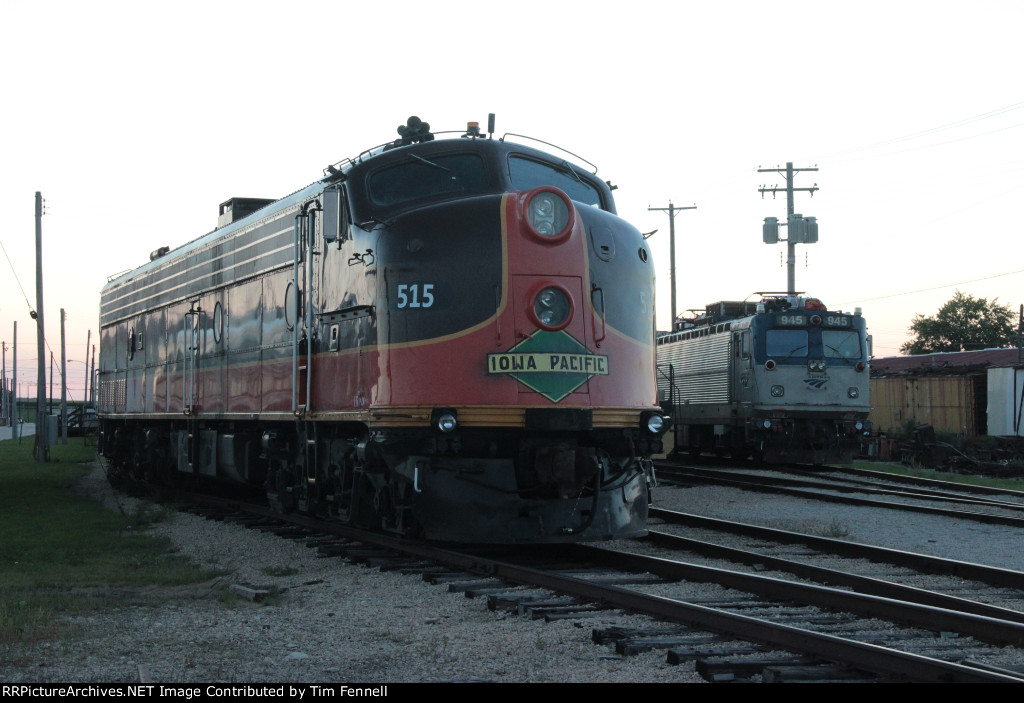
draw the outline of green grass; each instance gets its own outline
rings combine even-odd
[[[900,464],[877,462],[852,462],[852,467],[858,469],[883,472],[906,476],[973,485],[1020,491],[1024,489],[1024,481],[1017,479],[1000,478],[940,471],[910,467]]]
[[[96,455],[95,439],[91,437],[69,438],[66,445],[58,443],[50,448],[50,463],[79,463],[92,461]],[[23,466],[30,464],[42,466],[33,460],[34,434],[14,440],[0,441],[0,470]]]
[[[83,613],[126,603],[144,586],[169,586],[200,582],[215,576],[173,553],[169,540],[145,534],[145,527],[164,517],[162,510],[149,505],[125,514],[106,509],[94,500],[74,494],[73,488],[92,468],[87,462],[94,458],[94,448],[79,442],[51,447],[50,463],[38,463],[32,459],[32,437],[26,437],[20,444],[14,440],[0,442],[0,656],[12,654],[19,647],[30,646],[39,640],[57,636],[56,624],[61,615]]]

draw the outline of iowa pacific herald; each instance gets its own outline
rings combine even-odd
[[[590,375],[608,375],[608,357],[603,355],[546,353],[501,353],[499,354],[488,354],[488,373],[494,374],[524,372],[547,373],[584,373]]]

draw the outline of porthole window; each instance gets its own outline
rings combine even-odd
[[[218,301],[215,305],[213,319],[213,334],[215,343],[220,344],[222,340],[223,326],[223,309],[221,303]]]
[[[289,331],[293,330],[297,316],[297,291],[294,281],[289,281],[286,288],[284,306],[285,318],[286,326]]]

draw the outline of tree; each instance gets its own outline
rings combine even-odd
[[[957,291],[951,300],[944,304],[933,318],[916,314],[910,326],[910,332],[916,338],[902,345],[901,352],[912,355],[940,352],[951,352],[1015,346],[1014,314],[1009,306],[999,305],[996,298],[991,303],[985,298],[975,298]]]

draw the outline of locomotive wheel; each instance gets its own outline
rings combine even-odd
[[[268,482],[268,486],[273,486],[273,493],[268,494],[268,501],[273,510],[282,514],[290,512],[295,509],[295,502],[290,489],[290,471],[286,469],[280,469],[272,471],[272,475]]]

